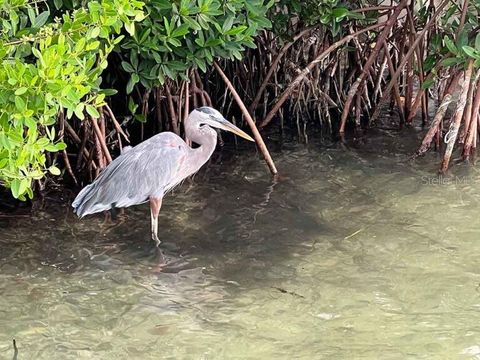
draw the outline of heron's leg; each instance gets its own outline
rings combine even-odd
[[[110,212],[112,221],[116,221],[117,220],[117,216],[118,212],[117,211],[116,204],[115,202],[111,204],[111,207]]]
[[[162,198],[158,198],[150,197],[151,222],[151,226],[152,238],[155,241],[157,248],[161,242],[158,238],[158,217],[162,203]]]

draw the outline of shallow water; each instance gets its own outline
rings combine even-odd
[[[404,143],[405,134],[384,133],[347,149],[337,146],[328,149],[315,145],[286,145],[274,155],[283,178],[273,182],[250,148],[232,155],[228,150],[216,154],[212,163],[165,200],[159,225],[166,266],[150,240],[148,205],[128,209],[117,223],[106,222],[103,215],[77,220],[67,207],[52,200],[34,211],[33,217],[0,219],[0,360],[13,358],[12,338],[17,341],[19,359],[431,359],[480,359],[480,270],[479,261],[480,198],[478,170],[461,165],[454,166],[455,178],[435,178],[436,161],[433,155],[415,162],[407,161],[414,145]]]

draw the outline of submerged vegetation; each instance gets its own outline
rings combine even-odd
[[[342,137],[348,132],[373,126],[387,106],[396,107],[399,115],[398,128],[419,124],[427,129],[425,137],[415,156],[425,153],[432,144],[444,154],[440,171],[446,172],[456,145],[465,160],[472,159],[476,150],[480,104],[480,2],[471,0],[417,1],[400,0],[384,6],[366,1],[310,0],[233,0],[129,1],[123,0],[61,1],[0,0],[0,84],[0,183],[20,199],[32,198],[35,190],[44,188],[48,179],[63,173],[74,182],[93,179],[125,143],[138,141],[165,129],[182,135],[182,122],[191,108],[212,104],[239,121],[242,112],[230,96],[219,69],[223,69],[260,128],[296,129],[301,141],[306,141],[308,127],[321,127],[323,135]],[[434,119],[429,118],[429,108],[435,109]]]

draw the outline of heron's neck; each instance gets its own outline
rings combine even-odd
[[[192,141],[201,146],[192,150],[197,158],[196,162],[199,166],[199,168],[209,159],[215,149],[217,142],[217,136],[216,132],[212,129],[206,128],[201,131],[198,120],[189,115],[184,123],[185,135],[187,139]],[[197,171],[198,169],[194,170]]]

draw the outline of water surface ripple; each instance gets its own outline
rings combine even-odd
[[[103,215],[77,220],[67,207],[50,200],[30,217],[0,219],[0,359],[13,358],[12,338],[16,338],[20,359],[411,359],[480,359],[480,309],[479,176],[477,170],[461,165],[455,166],[456,178],[435,178],[435,155],[411,163],[401,138],[386,140],[384,135],[358,147],[321,149],[318,145],[288,146],[274,155],[283,178],[273,182],[253,154],[217,154],[209,166],[165,199],[159,223],[163,253],[169,265],[162,266],[162,255],[155,251],[148,233],[150,219],[147,205],[128,209],[116,224],[106,222]]]

